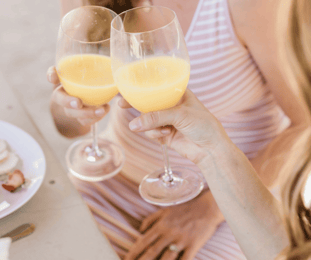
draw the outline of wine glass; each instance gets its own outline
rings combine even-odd
[[[190,63],[185,41],[176,14],[168,8],[157,6],[150,6],[131,9],[122,13],[113,19],[111,26],[111,62],[114,79],[119,91],[131,106],[143,113],[171,108],[177,104],[185,92],[190,77]],[[204,186],[203,178],[199,173],[184,167],[170,167],[166,144],[162,144],[164,160],[164,168],[145,176],[140,185],[139,191],[144,200],[150,203],[163,206],[167,206],[182,203],[191,200],[199,194]]]
[[[107,8],[96,6],[84,6],[73,10],[66,14],[61,20],[57,43],[56,60],[56,67],[59,78],[66,92],[70,95],[81,99],[85,106],[100,106],[109,102],[118,92],[112,76],[110,56],[110,26],[112,20],[117,14]],[[97,124],[95,123],[91,128],[92,138],[79,140],[73,143],[66,152],[66,160],[67,166],[71,174],[80,179],[87,181],[101,181],[112,177],[120,171],[124,163],[124,153],[122,148],[113,142],[99,138],[97,132]]]

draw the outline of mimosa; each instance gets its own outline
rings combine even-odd
[[[107,103],[119,92],[114,82],[111,69],[111,62],[109,57],[101,55],[87,54],[75,55],[65,57],[58,62],[58,74],[64,88],[69,95],[80,98],[85,105],[94,106],[99,106]]]
[[[115,81],[120,92],[125,99],[136,109],[144,113],[166,109],[175,106],[181,98],[186,90],[190,74],[190,67],[189,63],[182,59],[165,56],[160,56],[134,62],[122,67],[118,68],[115,74]]]

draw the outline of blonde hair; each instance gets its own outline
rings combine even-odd
[[[302,194],[311,170],[311,131],[309,127],[299,136],[291,152],[292,154],[290,162],[286,164],[280,176],[287,174],[282,185],[282,207],[286,229],[289,237],[290,245],[281,255],[279,259],[296,260],[300,260],[311,259],[311,215],[310,208],[305,204]],[[279,26],[280,32],[283,34],[279,37],[282,41],[280,45],[281,55],[284,59],[285,69],[286,76],[298,95],[304,99],[311,115],[311,0],[281,0]]]

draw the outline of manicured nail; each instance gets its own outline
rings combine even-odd
[[[52,74],[54,73],[54,69],[55,68],[51,67],[49,68],[47,73],[49,82],[52,82]]]
[[[171,132],[170,129],[163,129],[162,128],[161,133],[165,135],[170,133]]]
[[[73,100],[70,102],[70,106],[75,109],[78,109],[78,102],[76,100]]]
[[[129,123],[129,126],[130,130],[138,130],[142,127],[142,123],[140,118],[136,118],[138,119],[135,119]]]
[[[95,111],[96,116],[100,117],[104,115],[105,115],[106,112],[104,108],[100,108],[96,110]]]

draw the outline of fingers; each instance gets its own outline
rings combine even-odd
[[[129,108],[133,108],[132,107],[123,97],[118,101],[118,104],[121,108],[125,109]]]
[[[161,252],[167,248],[172,241],[174,239],[169,235],[167,236],[161,237],[156,243],[149,247],[139,259],[140,260],[145,260],[156,259],[156,258]],[[171,258],[171,260],[175,260],[177,258]]]
[[[172,127],[168,126],[166,127],[164,127],[153,130],[146,131],[145,134],[145,135],[151,139],[156,139],[164,137],[172,133]]]
[[[196,255],[198,250],[193,246],[191,246],[186,249],[188,250],[185,250],[180,258],[180,260],[192,260],[194,259]]]
[[[85,107],[81,109],[74,109],[64,108],[65,113],[68,117],[75,118],[76,118],[79,123],[84,126],[89,126],[99,121],[109,112],[110,108],[111,107],[107,104],[106,104],[101,107],[97,108],[95,108]]]
[[[204,111],[208,111],[204,106],[191,91],[187,89],[185,93],[180,102],[180,104],[172,108],[160,111],[152,112],[144,114],[136,118],[130,122],[129,127],[132,131],[146,131],[150,130],[167,125],[172,125],[178,128],[178,126],[186,125],[190,122],[192,122],[194,117],[200,112]],[[129,105],[124,99],[120,101],[122,107],[126,107]]]
[[[193,119],[200,110],[208,110],[204,106],[196,97],[190,90],[187,90],[184,95],[181,101],[181,104],[170,109],[143,114],[130,122],[129,127],[132,131],[144,131],[153,130],[160,127],[168,125],[174,126],[178,129],[178,126],[186,125],[193,120]]]
[[[148,230],[146,234],[140,237],[137,241],[132,247],[128,253],[125,258],[125,260],[133,260],[137,258],[140,255],[152,244],[158,239],[159,235],[159,234],[155,228],[153,227],[152,229]]]
[[[83,105],[81,100],[78,98],[71,96],[68,95],[65,91],[62,86],[59,86],[58,88],[53,91],[52,97],[52,101],[63,107],[77,109],[81,109]]]
[[[81,125],[86,126],[90,126],[101,120],[100,118],[91,119],[85,118],[87,119],[77,118],[77,120]]]
[[[145,114],[142,115],[136,118],[129,123],[129,128],[133,131],[144,131],[153,130],[156,128],[168,125],[173,125],[178,124],[178,122],[182,120],[183,114],[184,114],[183,109],[177,108],[172,108],[172,109],[160,111],[152,112]]]
[[[168,245],[168,247],[165,251],[160,260],[173,260],[178,259],[178,257],[180,253],[184,248],[184,243],[181,241],[177,242],[170,243],[170,245],[175,245],[178,249],[177,251],[171,250],[170,249]]]
[[[53,91],[52,98],[52,102],[54,102],[63,108],[67,117],[78,119],[79,123],[85,126],[87,125],[91,125],[100,120],[110,111],[110,105],[106,104],[100,107],[89,107],[83,106],[82,101],[78,98],[70,96],[66,93],[62,86],[60,86]]]
[[[78,109],[64,108],[65,114],[69,117],[78,118],[89,119],[102,118],[109,110],[109,105],[105,105],[102,107],[96,108],[90,107],[86,107],[82,109]]]
[[[61,84],[60,83],[56,70],[57,69],[53,66],[51,66],[47,71],[47,78],[49,82],[55,85]]]
[[[154,213],[150,215],[146,218],[143,221],[140,227],[140,232],[145,232],[146,230],[147,229],[155,223],[161,216],[163,212],[162,210],[159,210]]]

